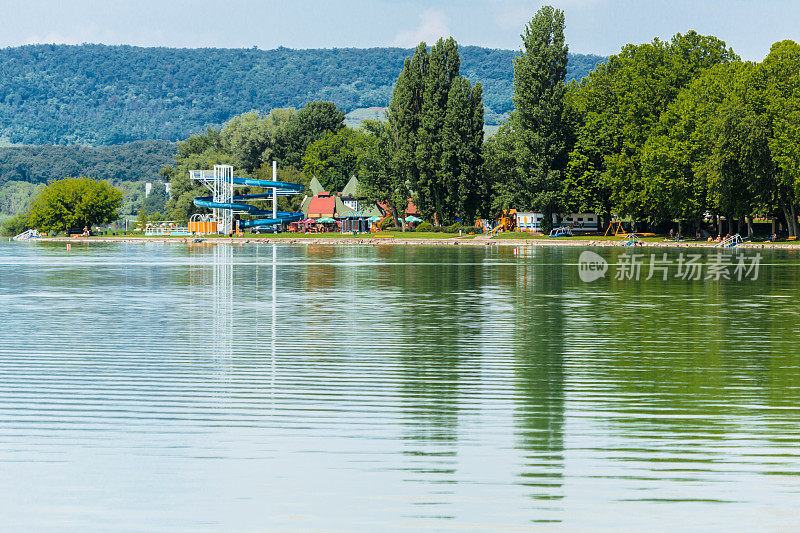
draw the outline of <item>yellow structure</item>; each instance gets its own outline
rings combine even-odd
[[[517,225],[516,220],[517,209],[510,209],[508,210],[503,210],[501,214],[496,223],[495,229],[498,231],[506,231],[510,232],[516,230]]]
[[[201,220],[197,220],[193,221],[189,221],[188,226],[188,231],[191,233],[195,233],[208,234],[217,233],[217,221]]]
[[[611,221],[604,235],[604,236],[608,236],[612,232],[615,237],[621,235],[627,235],[627,231],[623,227],[623,221],[618,220],[614,221]]]

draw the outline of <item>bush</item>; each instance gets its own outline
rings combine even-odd
[[[52,234],[76,228],[91,227],[98,224],[106,224],[118,219],[117,209],[122,205],[122,194],[108,183],[87,178],[64,178],[50,184],[40,192],[32,203],[28,220],[29,224],[42,231]]]
[[[457,222],[449,226],[447,226],[443,228],[444,232],[449,233],[458,233],[460,229],[463,232],[465,228],[461,222]]]
[[[395,226],[393,217],[388,217],[384,219],[379,223],[379,229],[382,230],[390,229],[394,227]]]
[[[420,232],[433,232],[434,230],[434,226],[429,222],[422,222],[416,227],[415,231]]]
[[[6,220],[0,226],[0,235],[7,236],[15,236],[31,228],[28,221],[29,218],[27,213],[20,213]]]

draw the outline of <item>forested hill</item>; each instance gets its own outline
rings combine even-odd
[[[177,151],[177,146],[171,142],[160,140],[147,140],[112,146],[91,147],[87,146],[54,146],[50,145],[38,146],[0,147],[0,187],[11,180],[32,183],[45,183],[50,180],[65,177],[88,176],[120,182],[155,178],[163,165],[171,164]]]
[[[395,48],[296,50],[280,48],[274,50],[244,49],[181,49],[83,44],[79,45],[33,45],[0,49],[0,141],[23,144],[116,144],[145,139],[181,140],[209,125],[220,125],[234,116],[253,109],[266,111],[279,107],[301,107],[312,100],[331,100],[346,112],[358,108],[388,105],[393,85],[410,50]],[[513,51],[461,46],[462,74],[483,84],[487,124],[495,123],[512,108]],[[571,55],[567,78],[583,78],[603,57],[589,55]]]

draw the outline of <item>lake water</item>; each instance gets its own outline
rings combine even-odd
[[[161,244],[61,245],[0,243],[0,531],[508,531],[665,530],[784,531],[800,529],[800,348],[799,339],[800,253],[763,250],[757,279],[680,279],[673,267],[667,279],[614,279],[625,249],[594,249],[612,264],[606,276],[588,284],[580,280],[577,266],[582,249],[446,246],[167,245]],[[677,264],[681,250],[658,250],[658,259]],[[724,255],[734,265],[742,253],[752,264],[755,250]],[[702,251],[704,263],[717,251]]]

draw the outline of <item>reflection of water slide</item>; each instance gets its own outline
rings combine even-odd
[[[270,401],[274,401],[277,342],[277,245],[272,245],[271,253],[265,257],[259,253],[264,247],[255,248],[256,265],[242,275],[241,263],[236,259],[246,250],[226,244],[215,245],[212,250],[203,247],[198,250],[197,265],[202,267],[203,272],[208,273],[210,264],[211,278],[200,278],[202,283],[210,283],[211,291],[209,301],[212,305],[201,307],[202,315],[201,323],[204,335],[210,334],[207,330],[210,324],[213,341],[207,342],[212,360],[217,370],[216,378],[227,387],[221,388],[219,403],[230,402],[232,397],[229,386],[233,383],[238,358],[252,349],[256,349],[261,353],[267,353],[265,342],[269,342],[270,366]],[[263,332],[246,343],[241,340],[253,330]],[[271,301],[263,296],[271,286]],[[252,255],[244,255],[245,263]],[[269,312],[265,308],[271,307],[271,321]],[[265,280],[263,274],[266,270],[267,275]],[[237,297],[236,290],[242,291]]]
[[[190,177],[201,182],[211,191],[213,195],[194,198],[194,206],[213,209],[213,217],[217,222],[217,230],[222,233],[228,233],[233,227],[233,213],[245,213],[259,218],[253,220],[239,221],[238,226],[244,228],[282,224],[297,221],[303,218],[302,213],[277,211],[277,197],[298,194],[306,188],[301,184],[278,181],[233,177],[233,167],[226,165],[216,165],[213,171],[190,170]],[[233,192],[236,186],[250,186],[266,188],[268,192],[253,194],[238,195]],[[272,209],[263,209],[245,202],[272,200]],[[273,164],[273,178],[276,174],[276,166]]]

